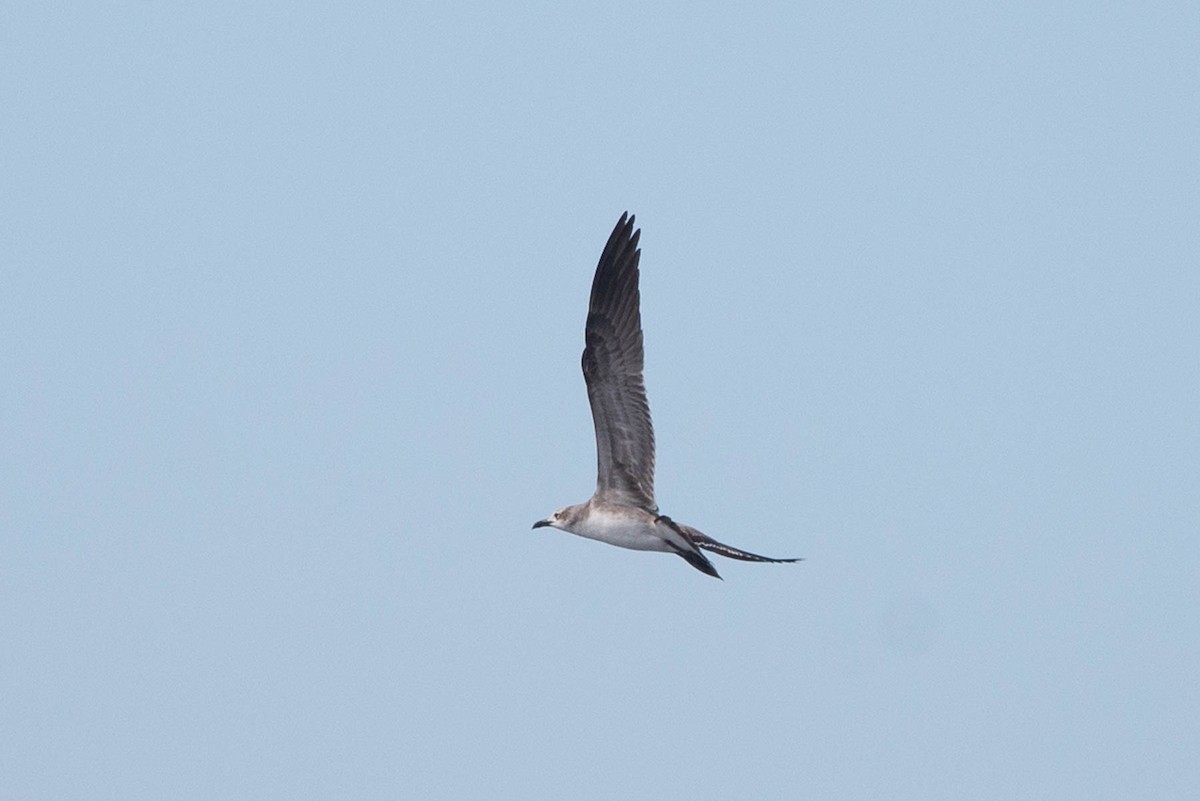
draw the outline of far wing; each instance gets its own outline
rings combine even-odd
[[[585,332],[585,347],[582,364],[596,432],[598,471],[596,496],[605,501],[640,507],[652,512],[657,512],[653,489],[655,452],[654,434],[643,379],[644,350],[640,315],[638,231],[634,231],[634,218],[626,213],[621,216],[603,251],[594,277]]]

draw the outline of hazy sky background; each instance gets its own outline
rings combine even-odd
[[[0,799],[89,799],[1108,799],[1200,797],[1200,13],[1197,3],[549,4],[143,3],[5,3],[0,36]],[[629,552],[530,524],[593,491],[595,448],[579,363],[590,276],[609,230],[626,208],[641,224],[647,384],[659,438],[658,499],[665,513],[745,549],[808,560],[778,567],[718,560],[719,583],[670,555]]]

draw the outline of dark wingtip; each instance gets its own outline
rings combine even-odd
[[[635,238],[639,232],[634,230],[636,222],[636,216],[627,210],[622,213],[622,214],[615,227],[613,233],[615,235],[619,232],[623,232],[626,238]]]

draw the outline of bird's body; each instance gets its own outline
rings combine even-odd
[[[669,520],[637,507],[601,501],[594,498],[588,502],[560,510],[561,528],[579,536],[634,550],[673,552],[676,548],[688,548],[686,538],[670,527]]]
[[[660,515],[654,497],[654,436],[642,374],[644,358],[639,289],[639,232],[634,230],[634,217],[622,214],[603,251],[593,281],[582,362],[596,433],[598,465],[597,488],[590,501],[557,510],[552,516],[534,524],[534,528],[550,526],[581,536],[629,549],[675,553],[706,574],[720,577],[700,548],[740,560],[762,562],[793,562],[799,560],[762,557],[715,541],[695,529]]]
[[[607,503],[589,503],[578,506],[579,514],[570,527],[570,532],[580,536],[635,550],[652,551],[668,551],[665,528],[656,523],[656,516],[636,507]]]

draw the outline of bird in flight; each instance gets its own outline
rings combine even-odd
[[[634,230],[634,217],[625,212],[619,219],[603,250],[593,280],[586,326],[582,368],[590,401],[596,436],[598,470],[596,491],[589,501],[559,509],[547,518],[533,524],[533,528],[550,526],[576,535],[635,550],[675,553],[706,575],[721,578],[701,549],[742,561],[781,563],[801,560],[763,557],[719,542],[690,527],[659,513],[654,494],[655,440],[643,378],[644,357],[639,288],[640,230]]]

